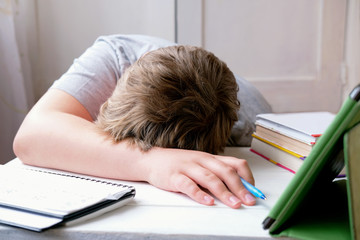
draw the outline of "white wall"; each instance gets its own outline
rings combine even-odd
[[[178,39],[180,43],[200,45],[214,52],[228,63],[235,73],[242,75],[251,81],[265,80],[270,82],[274,77],[285,80],[292,79],[313,79],[316,74],[315,68],[319,61],[317,40],[319,42],[318,26],[311,23],[317,23],[317,10],[320,1],[311,1],[313,6],[309,7],[302,2],[290,3],[280,0],[274,1],[269,5],[264,1],[229,0],[225,1],[203,0],[180,0],[178,4],[179,8],[186,5],[187,9],[179,9],[178,23],[179,29]],[[66,71],[74,59],[82,53],[99,35],[118,33],[137,33],[153,35],[175,41],[175,0],[20,0],[20,5],[27,5],[21,10],[23,17],[18,23],[27,25],[25,34],[20,31],[18,39],[26,42],[29,55],[32,80],[35,84],[34,95],[37,100],[51,84],[55,80]],[[345,54],[347,80],[344,84],[343,96],[347,94],[354,85],[359,72],[354,64],[358,66],[358,54],[359,26],[359,0],[349,0],[348,11],[348,23]],[[296,11],[291,11],[296,3]],[[227,5],[233,9],[226,9]],[[290,30],[291,35],[287,34]]]
[[[74,58],[78,57],[88,47],[93,43],[98,36],[103,35],[120,33],[125,34],[146,34],[174,40],[174,1],[164,0],[130,0],[37,0],[38,52],[38,59],[36,69],[36,81],[38,88],[36,92],[37,97],[43,93],[53,81],[60,77],[68,68],[72,62]]]
[[[345,46],[345,53],[343,75],[344,82],[343,97],[344,99],[348,97],[348,95],[353,88],[358,84],[360,84],[360,0],[348,0],[347,21],[347,26]]]
[[[0,1],[0,164],[6,162],[14,157],[12,150],[12,141],[28,109],[34,102],[31,79],[31,66],[28,52],[31,52],[33,40],[36,35],[33,30],[35,20],[34,9],[34,5],[32,0],[25,1],[20,4],[13,4],[11,0]]]

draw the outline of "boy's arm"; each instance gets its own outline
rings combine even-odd
[[[74,98],[70,95],[60,90],[50,89],[36,104],[28,114],[22,124],[14,140],[14,152],[24,163],[44,167],[53,168],[110,178],[118,178],[119,170],[124,170],[124,174],[129,173],[129,176],[124,175],[124,178],[131,180],[143,180],[136,176],[137,172],[133,173],[129,172],[132,169],[130,165],[122,165],[122,159],[135,159],[139,158],[140,152],[134,151],[127,151],[123,145],[114,144],[110,138],[96,127],[86,109]],[[125,152],[129,155],[124,156]]]
[[[154,148],[147,152],[143,152],[135,146],[129,146],[126,141],[115,143],[108,135],[97,128],[87,110],[72,96],[60,90],[52,89],[45,94],[27,115],[14,140],[14,153],[26,164],[58,169],[108,178],[135,181],[146,181],[162,189],[184,193],[199,203],[210,205],[214,204],[214,198],[199,187],[205,188],[227,205],[234,208],[240,207],[241,203],[248,205],[255,205],[255,200],[244,187],[241,182],[239,175],[251,183],[255,182],[245,160],[229,157],[213,155],[203,152],[178,149]]]

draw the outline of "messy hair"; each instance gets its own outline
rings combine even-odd
[[[99,127],[110,134],[116,142],[126,139],[140,147],[144,152],[156,146],[160,147],[198,150],[216,154],[223,151],[229,137],[233,125],[237,118],[237,112],[240,106],[237,96],[238,87],[234,76],[225,63],[219,59],[213,54],[199,47],[187,46],[172,46],[152,51],[147,53],[127,69],[119,81],[112,95],[101,107],[96,123]]]

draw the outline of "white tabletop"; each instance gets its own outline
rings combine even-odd
[[[125,182],[136,187],[136,198],[127,205],[98,217],[70,226],[66,226],[48,230],[42,233],[37,233],[21,229],[0,225],[0,239],[82,239],[87,240],[100,239],[104,240],[111,239],[247,239],[251,238],[262,239],[270,238],[268,232],[262,229],[262,222],[293,176],[293,174],[277,166],[250,152],[248,148],[227,148],[224,154],[247,159],[255,177],[256,185],[267,197],[266,201],[259,199],[256,205],[251,207],[243,206],[239,209],[232,209],[217,201],[215,206],[206,206],[198,204],[184,195],[160,190],[146,183]]]

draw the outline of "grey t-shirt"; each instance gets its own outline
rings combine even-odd
[[[163,39],[141,35],[110,35],[99,37],[94,44],[85,51],[79,58],[75,59],[72,65],[67,72],[60,77],[51,87],[62,90],[76,98],[88,111],[94,120],[97,117],[100,107],[111,95],[116,86],[116,84],[126,69],[144,54],[149,51],[176,44]],[[259,92],[248,82],[240,77],[236,77],[239,87],[238,98],[241,104],[240,110],[238,114],[239,121],[235,123],[229,143],[230,145],[243,146],[249,146],[251,142],[251,135],[255,129],[254,123],[256,114],[272,111],[270,106]]]

